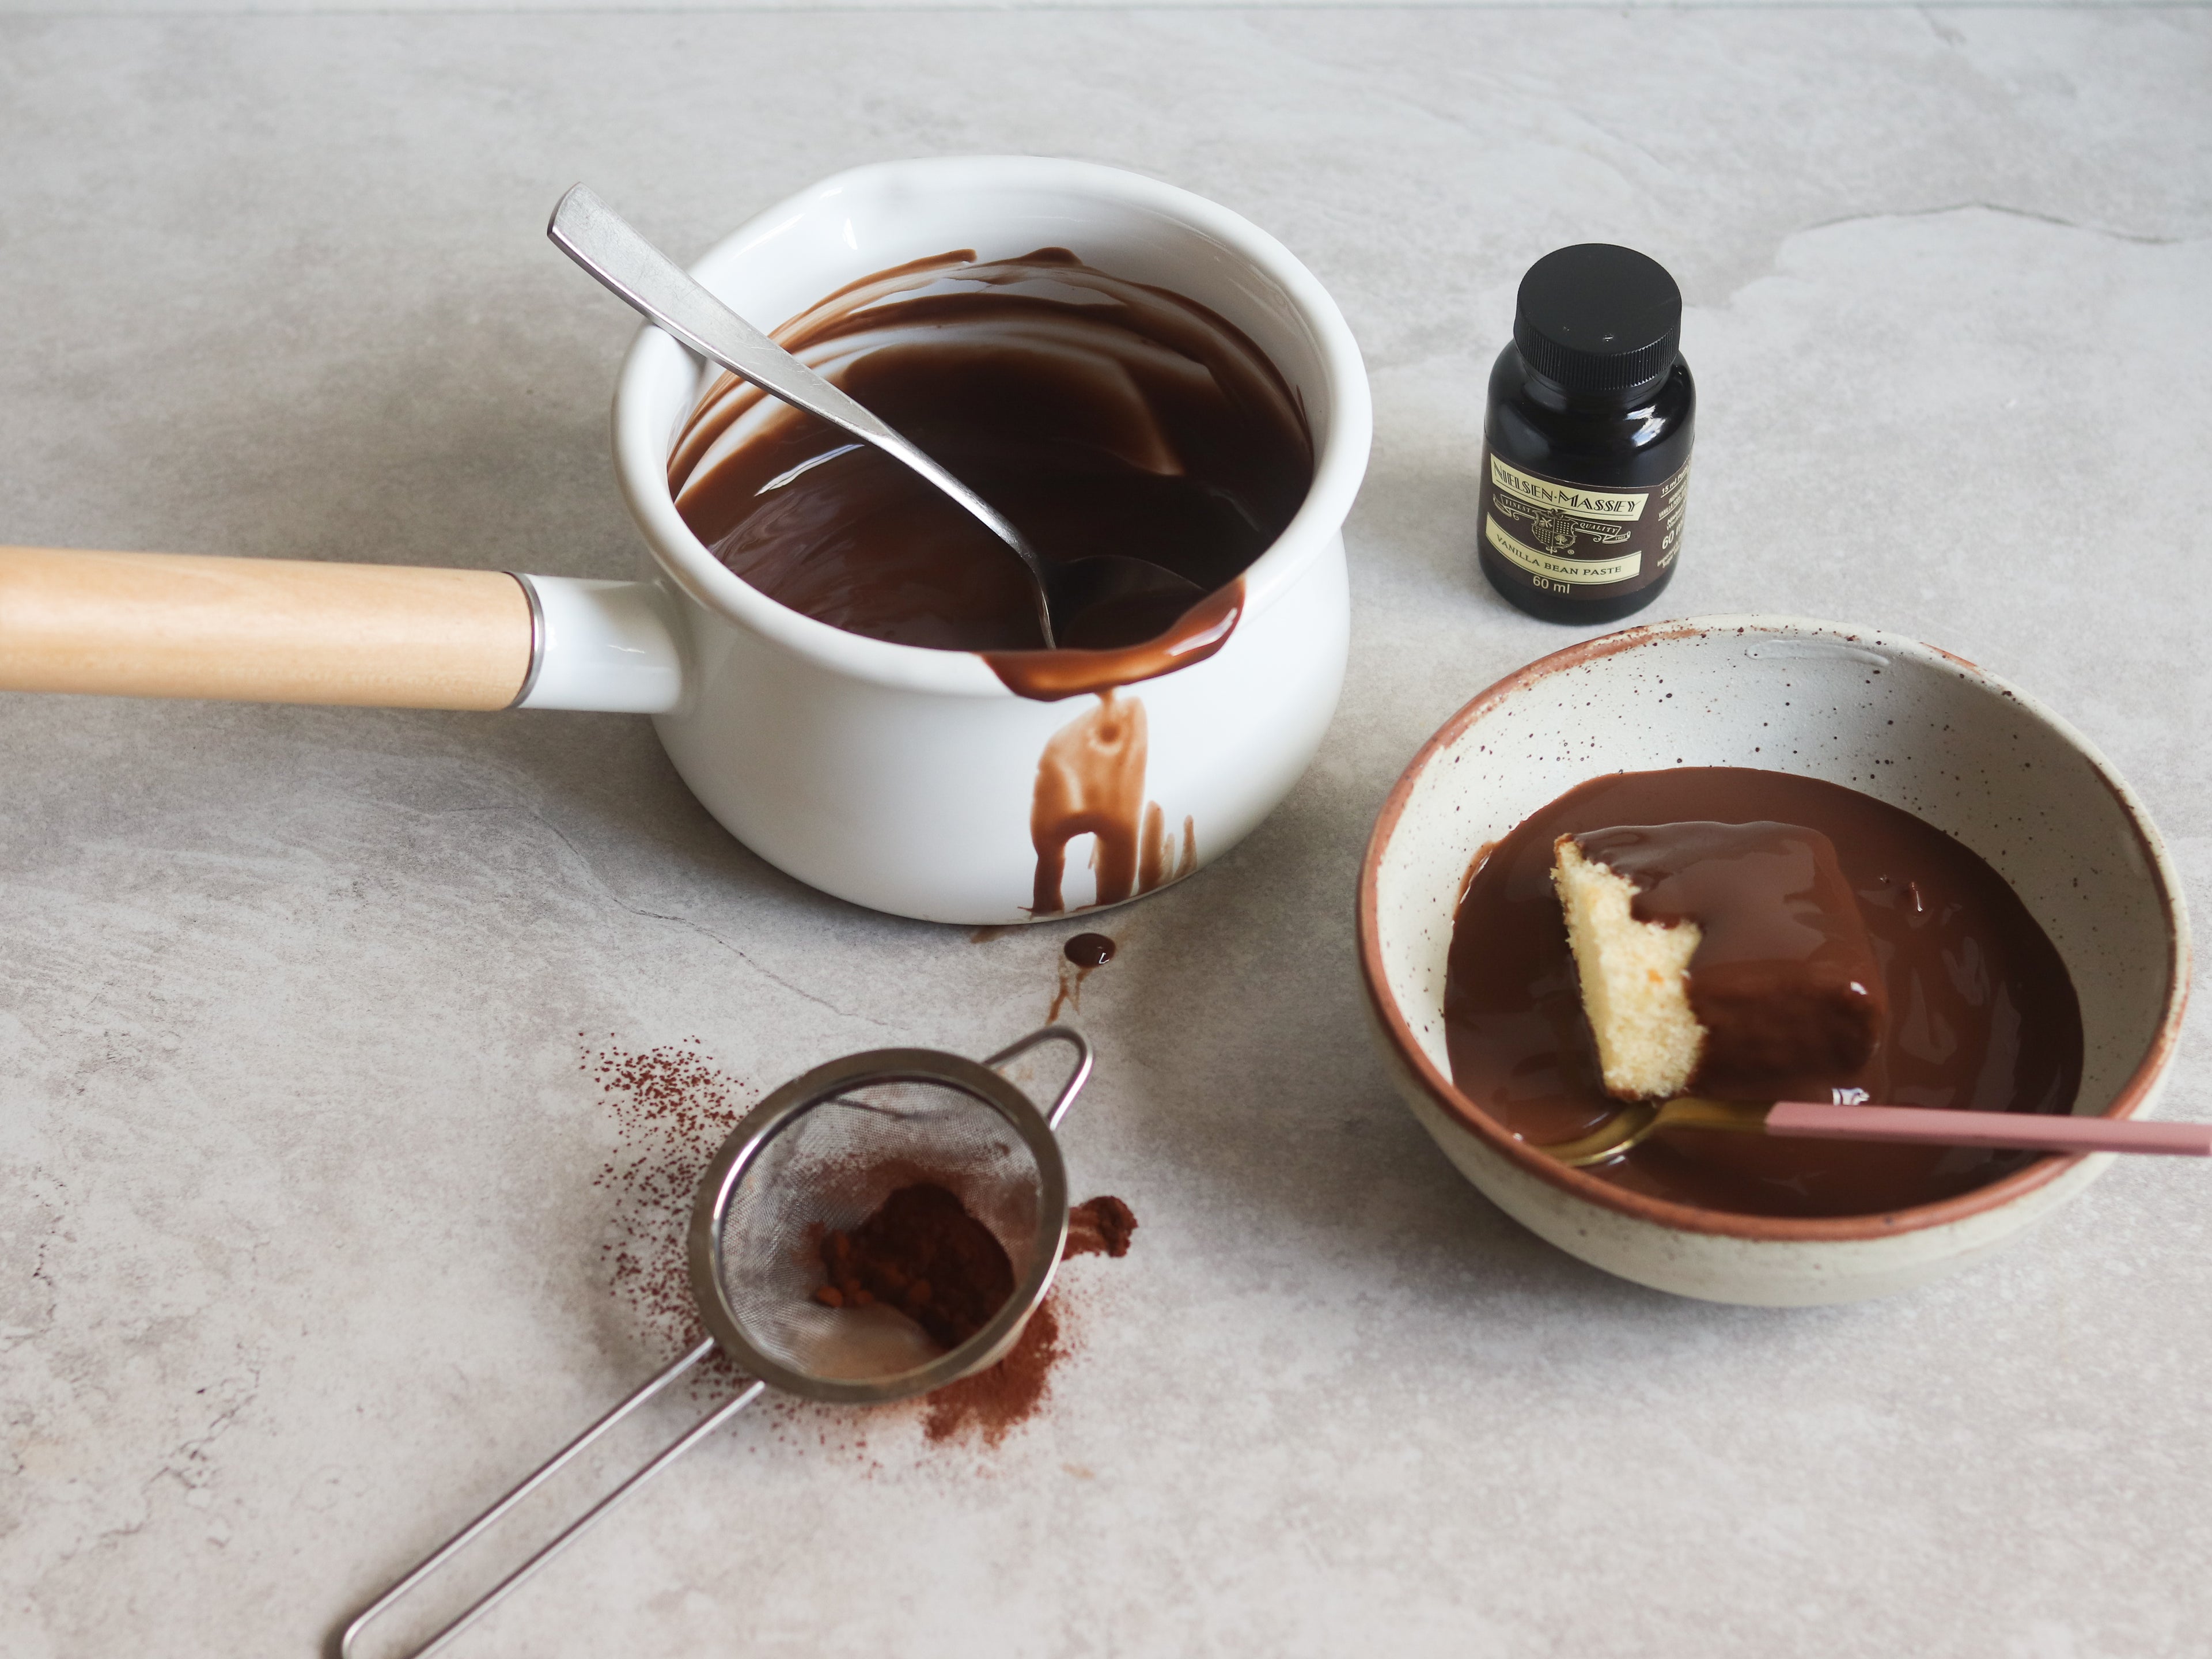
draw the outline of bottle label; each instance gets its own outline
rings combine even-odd
[[[1481,495],[1483,539],[1491,550],[1524,574],[1537,589],[1578,598],[1613,598],[1656,581],[1670,567],[1680,548],[1689,463],[1659,484],[1631,489],[1601,488],[1542,477],[1513,467],[1492,454],[1486,444]]]

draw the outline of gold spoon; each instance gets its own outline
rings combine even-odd
[[[1588,1167],[1619,1157],[1662,1129],[1691,1128],[1790,1137],[1984,1146],[2063,1152],[2122,1152],[2212,1157],[2212,1124],[2149,1122],[2094,1116],[2056,1115],[1872,1105],[1780,1102],[1771,1105],[1682,1096],[1662,1103],[1644,1102],[1627,1106],[1586,1135],[1534,1148],[1569,1167]]]

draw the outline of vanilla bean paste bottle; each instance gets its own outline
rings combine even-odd
[[[1498,356],[1489,383],[1480,489],[1480,559],[1484,574],[1500,593],[1524,611],[1550,621],[1598,623],[1624,617],[1651,603],[1671,580],[1680,550],[1693,427],[1695,386],[1678,349],[1681,306],[1679,287],[1659,263],[1630,248],[1594,242],[1559,249],[1534,264],[1519,286],[1513,340]]]

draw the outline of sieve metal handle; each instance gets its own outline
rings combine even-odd
[[[1068,1043],[1077,1051],[1077,1063],[1045,1116],[1048,1127],[1056,1129],[1075,1098],[1088,1080],[1093,1067],[1093,1052],[1086,1038],[1069,1026],[1054,1024],[1037,1030],[989,1057],[982,1064],[994,1070],[1003,1070],[1007,1063],[1034,1048],[1051,1041]]]
[[[435,1572],[524,1498],[602,1436],[714,1352],[717,1345],[708,1338],[642,1385],[422,1561],[352,1620],[341,1634],[337,1646],[338,1659],[352,1659],[352,1647],[366,1626]],[[756,1380],[693,1426],[584,1513],[419,1647],[409,1659],[423,1659],[441,1650],[645,1483],[760,1396],[767,1385]]]

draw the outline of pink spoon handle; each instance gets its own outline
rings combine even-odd
[[[1765,1120],[1766,1133],[1776,1136],[1986,1146],[2081,1153],[2100,1152],[2212,1157],[2212,1123],[2142,1121],[2094,1117],[1934,1109],[1909,1107],[1784,1102],[1773,1105]]]

